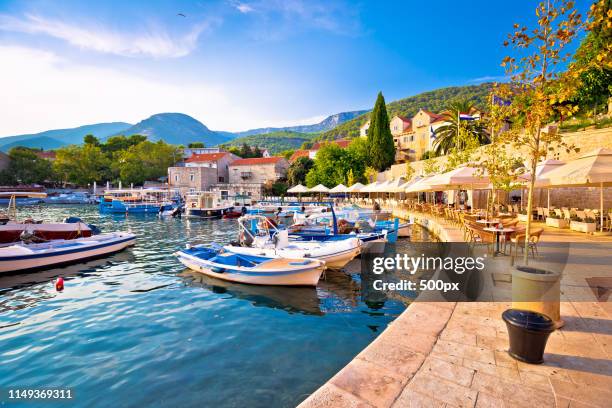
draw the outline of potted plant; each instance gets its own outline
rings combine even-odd
[[[546,219],[546,225],[551,227],[560,228],[567,228],[568,226],[568,220],[565,219],[560,216],[556,213],[552,211]]]
[[[596,229],[596,223],[594,219],[589,217],[584,217],[586,218],[581,219],[577,217],[572,217],[570,224],[570,229],[574,231],[589,233],[594,233]]]
[[[522,209],[518,215],[518,220],[522,222],[527,222],[528,220],[527,210],[526,209]]]

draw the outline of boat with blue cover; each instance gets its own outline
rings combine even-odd
[[[144,214],[151,213],[156,214],[171,211],[179,206],[180,199],[176,192],[166,189],[126,189],[106,190],[99,204],[100,213]]]
[[[316,259],[296,258],[268,258],[252,257],[225,251],[221,249],[204,245],[189,246],[185,249],[175,253],[181,263],[190,269],[212,277],[233,282],[258,285],[305,286],[316,286],[325,268],[325,262]]]

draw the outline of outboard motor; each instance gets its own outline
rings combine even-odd
[[[81,218],[77,217],[68,217],[63,220],[64,223],[81,223],[83,222]]]
[[[91,224],[85,224],[88,226],[92,233],[92,235],[97,235],[102,233],[101,229],[95,225]]]

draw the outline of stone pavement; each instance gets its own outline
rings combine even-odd
[[[562,283],[561,315],[565,326],[551,334],[547,345],[544,364],[532,365],[516,361],[507,354],[508,334],[500,313],[512,306],[507,302],[448,303],[438,302],[414,302],[376,339],[343,369],[302,403],[301,407],[591,407],[612,407],[612,302],[599,302],[584,280],[584,267],[579,273],[571,275],[569,286]],[[573,264],[571,256],[566,269],[581,268],[579,264],[589,257],[605,260],[588,266],[591,276],[610,272],[612,253],[602,254],[602,248],[592,249],[584,242],[607,241],[608,237],[586,236],[582,234],[567,239],[576,255]],[[444,229],[445,240],[458,239],[457,230],[443,221],[428,220],[430,229]],[[545,240],[561,242],[554,231]],[[578,297],[569,294],[579,293]]]

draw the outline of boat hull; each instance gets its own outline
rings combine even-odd
[[[84,262],[93,259],[104,257],[117,252],[121,251],[135,243],[135,235],[128,233],[113,234],[116,238],[98,242],[98,244],[84,245],[79,249],[73,245],[68,245],[65,249],[61,249],[54,252],[26,254],[10,256],[5,256],[11,247],[0,248],[0,273],[16,273],[29,272],[77,263]],[[70,240],[69,243],[87,242],[87,238],[83,239]],[[93,237],[99,239],[100,235]]]
[[[222,217],[225,213],[230,211],[230,207],[226,208],[203,209],[191,208],[186,208],[186,215],[189,216],[204,218],[209,219],[217,219]]]
[[[225,247],[228,251],[248,256],[251,256],[263,258],[275,258],[279,257],[288,258],[300,258],[307,257],[324,261],[327,269],[341,269],[352,260],[360,254],[360,248],[358,247],[318,256],[314,254],[307,256],[308,250],[300,250],[278,251],[271,249],[265,249],[238,247],[231,247],[227,246]]]
[[[325,267],[323,263],[318,263],[317,266],[295,272],[284,271],[280,271],[272,273],[258,273],[254,274],[248,272],[227,270],[226,272],[220,273],[214,271],[204,262],[199,261],[198,258],[187,255],[179,251],[177,254],[179,261],[188,268],[194,271],[199,272],[211,277],[232,282],[256,285],[283,286],[316,286]]]

